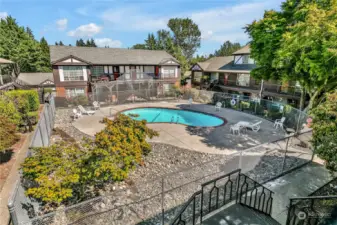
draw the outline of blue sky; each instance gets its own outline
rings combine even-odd
[[[0,17],[11,15],[16,18],[19,24],[23,26],[29,26],[34,32],[35,38],[40,39],[43,35],[50,45],[61,40],[66,44],[70,44],[74,45],[76,39],[83,38],[83,39],[94,38],[97,44],[101,46],[119,47],[126,48],[138,43],[142,43],[149,32],[155,32],[159,29],[167,28],[166,24],[169,19],[175,17],[189,17],[198,24],[202,34],[202,40],[200,49],[198,51],[199,54],[208,54],[219,48],[222,43],[227,40],[235,41],[244,44],[249,41],[248,36],[244,32],[243,27],[254,20],[262,17],[265,10],[274,9],[278,10],[282,0],[123,0],[41,0],[0,0]]]

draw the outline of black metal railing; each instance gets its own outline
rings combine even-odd
[[[305,224],[316,225],[320,224],[325,225],[332,224],[337,221],[337,195],[333,196],[315,196],[298,198],[294,198],[290,199],[290,203],[288,211],[288,215],[286,225],[292,225]]]
[[[204,217],[212,212],[221,208],[227,204],[235,201],[237,203],[247,206],[270,216],[272,208],[273,198],[272,196],[273,192],[245,175],[241,174],[241,170],[237,169],[229,173],[211,180],[201,185],[201,190],[193,194],[180,211],[171,224],[174,225],[186,225],[190,224],[193,225],[202,223]]]
[[[239,178],[239,182],[237,199],[237,203],[239,203],[260,212],[270,216],[271,215],[273,199],[273,192],[267,188],[260,184],[254,180],[243,174],[240,174]]]

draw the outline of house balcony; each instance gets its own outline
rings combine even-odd
[[[129,81],[143,81],[156,80],[171,81],[175,81],[179,80],[179,76],[175,76],[177,75],[173,73],[172,74],[168,73],[161,73],[157,74],[149,73],[139,73],[136,72],[132,73],[119,73],[109,74],[91,75],[90,77],[90,81],[94,83],[97,82],[102,82],[107,81],[105,82],[114,81],[124,81],[122,82]]]

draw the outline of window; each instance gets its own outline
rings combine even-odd
[[[85,67],[79,66],[63,66],[63,69],[64,81],[83,81],[84,79],[84,73],[83,71]]]
[[[249,86],[250,84],[250,75],[248,74],[238,74],[237,77],[237,85],[240,86]]]
[[[91,70],[91,74],[94,76],[98,76],[104,74],[104,70],[103,66],[93,66]]]
[[[108,66],[104,66],[104,73],[107,74],[109,73]]]
[[[175,76],[175,67],[171,67],[167,66],[168,67],[162,67],[162,77],[165,78],[174,78]]]
[[[80,95],[85,95],[85,88],[66,88],[66,97],[74,97]]]

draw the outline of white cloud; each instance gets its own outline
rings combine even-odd
[[[126,8],[109,9],[104,12],[101,17],[105,23],[112,24],[114,29],[123,30],[130,30],[155,31],[158,29],[162,29],[166,27],[167,22],[169,18],[164,18],[160,16],[156,16],[152,14],[144,13],[140,12],[139,8],[129,7],[124,7]]]
[[[82,8],[78,8],[74,11],[77,11],[75,12],[81,15],[86,16],[88,15],[88,9],[85,7],[80,7]]]
[[[56,21],[56,23],[57,29],[62,31],[66,29],[67,28],[68,20],[65,18],[61,19],[60,19]]]
[[[77,37],[91,37],[101,32],[102,28],[102,27],[97,25],[94,23],[88,23],[90,24],[82,25],[78,27],[74,30],[68,32],[68,36]]]
[[[221,7],[181,13],[165,16],[151,12],[142,11],[142,8],[138,8],[130,7],[109,9],[104,12],[101,16],[104,22],[115,30],[132,31],[136,30],[154,32],[158,30],[167,28],[167,21],[171,18],[177,17],[182,18],[191,18],[196,23],[197,23],[202,33],[202,37],[203,41],[213,41],[222,43],[227,40],[243,42],[244,43],[248,41],[248,36],[244,32],[243,27],[255,20],[263,17],[264,11],[280,6],[282,0],[245,0],[248,2],[241,2],[231,6]]]
[[[8,15],[8,13],[6,12],[0,12],[0,19],[3,19],[7,17]]]
[[[103,47],[108,46],[112,48],[120,48],[122,46],[122,42],[118,40],[113,40],[109,38],[98,38],[94,40],[97,46],[99,47]]]

